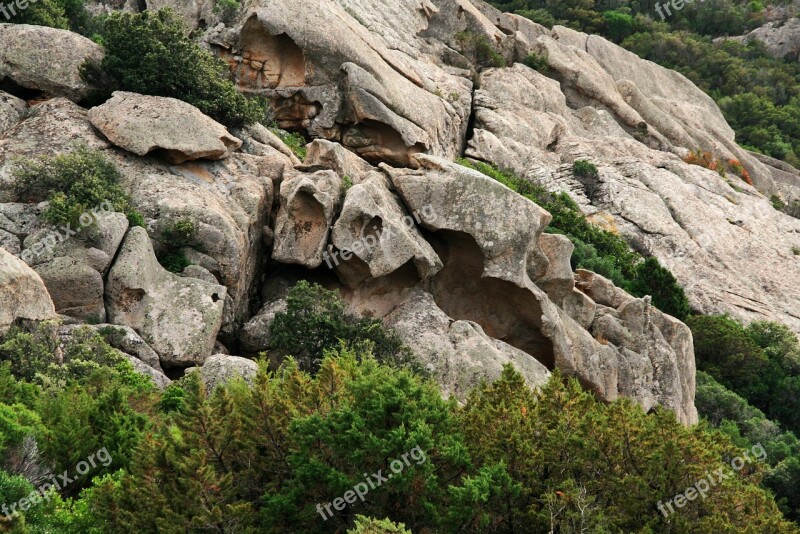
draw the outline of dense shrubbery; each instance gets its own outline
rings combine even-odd
[[[508,366],[497,383],[476,388],[463,406],[444,398],[431,380],[401,366],[380,364],[361,341],[363,332],[334,318],[338,300],[320,288],[305,284],[293,293],[288,313],[298,324],[281,327],[305,335],[302,346],[326,354],[313,375],[289,358],[273,373],[262,363],[252,386],[236,380],[207,393],[195,372],[158,393],[103,341],[115,332],[79,332],[63,349],[65,363],[56,363],[56,341],[47,325],[31,334],[14,331],[0,343],[0,496],[10,504],[34,491],[16,458],[28,435],[37,438],[40,461],[62,472],[104,446],[113,459],[8,523],[0,517],[0,530],[71,533],[204,531],[247,532],[480,532],[730,532],[746,530],[778,533],[798,531],[782,519],[774,500],[758,485],[765,466],[751,464],[713,489],[706,500],[693,501],[666,519],[656,507],[741,453],[721,434],[682,426],[671,412],[658,409],[649,415],[629,400],[606,404],[557,372],[540,392],[533,392],[518,373]],[[344,509],[331,508],[333,516],[324,521],[318,510],[365,481],[365,474],[393,475]],[[789,454],[797,444],[788,438],[771,440],[769,454]],[[54,368],[73,366],[81,359],[96,365],[74,367],[81,372],[51,375]],[[418,451],[397,471],[391,462]],[[31,353],[39,354],[33,363],[24,359]],[[775,332],[760,331],[772,341]]]
[[[372,352],[378,360],[388,363],[409,364],[412,360],[412,355],[395,333],[386,330],[380,320],[357,317],[346,312],[344,303],[336,291],[327,290],[319,285],[301,281],[288,292],[286,311],[277,313],[270,329],[270,343],[274,349],[291,355],[299,359],[305,369],[316,369],[326,350],[337,346],[340,340],[347,340],[355,344],[369,343]]]
[[[698,316],[689,318],[687,322],[694,335],[697,366],[699,370],[707,372],[723,385],[745,398],[749,403],[763,411],[771,419],[777,421],[793,432],[800,432],[800,346],[794,333],[784,326],[769,322],[757,322],[745,327],[727,316]]]
[[[589,269],[609,278],[618,286],[636,296],[651,295],[653,304],[663,311],[681,319],[689,315],[690,308],[684,292],[673,275],[654,258],[645,259],[631,249],[625,240],[618,236],[606,231],[587,221],[576,204],[564,193],[554,194],[525,180],[484,163],[459,160],[461,164],[486,174],[538,204],[551,213],[553,219],[547,231],[566,235],[576,245],[572,260],[573,268]],[[573,171],[582,177],[597,177],[597,168],[589,162],[581,161],[575,163]]]
[[[110,206],[113,210],[125,213],[136,214],[130,210],[127,195],[120,185],[120,174],[116,167],[100,152],[91,150],[85,146],[77,146],[72,152],[56,156],[17,160],[12,172],[16,180],[17,194],[25,201],[33,202],[47,200],[49,204],[43,215],[48,222],[55,225],[69,225],[74,229],[81,227],[81,215],[96,210],[105,210]]]
[[[38,0],[29,3],[25,9],[18,9],[18,5],[11,2],[6,2],[4,8],[11,17],[10,19],[0,18],[0,22],[8,22],[20,24],[28,24],[53,27],[60,29],[67,29],[88,36],[92,35],[96,30],[93,19],[86,9],[84,0]]]
[[[110,90],[122,90],[151,95],[177,98],[192,104],[211,117],[229,126],[240,126],[262,120],[266,114],[266,104],[261,98],[249,98],[238,92],[235,86],[228,78],[228,69],[225,63],[200,47],[188,37],[180,17],[168,8],[157,12],[147,11],[142,13],[114,12],[105,20],[102,37],[105,54],[101,65],[87,66],[83,74],[94,82],[104,84]]]
[[[711,424],[730,437],[734,444],[744,449],[760,443],[766,451],[770,470],[765,474],[764,485],[775,493],[776,499],[785,515],[796,522],[800,519],[800,442],[793,432],[781,430],[781,425],[770,420],[759,410],[751,406],[745,399],[726,388],[711,376],[700,371],[697,375],[697,391],[695,401],[699,414]]]

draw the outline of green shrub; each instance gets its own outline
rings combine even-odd
[[[162,237],[165,244],[173,248],[181,248],[192,245],[195,239],[196,227],[192,219],[188,218],[181,218],[167,225],[162,232]]]
[[[599,173],[597,167],[593,164],[588,161],[584,160],[576,160],[573,164],[573,173],[575,177],[580,178],[587,178],[596,179],[599,177]]]
[[[549,63],[546,57],[541,56],[535,53],[531,53],[524,59],[523,64],[532,69],[544,74],[548,73],[550,70]]]
[[[130,227],[139,227],[146,228],[146,222],[142,214],[135,210],[131,210],[127,215],[128,220]]]
[[[353,528],[347,531],[347,534],[412,534],[402,523],[398,524],[386,519],[380,520],[373,518],[369,518],[359,515],[355,516],[355,523]]]
[[[58,347],[58,342],[52,331],[55,326],[51,323],[42,323],[31,333],[18,329],[11,329],[3,339],[0,345],[0,361],[9,362],[11,371],[15,377],[22,380],[31,381],[40,373],[45,372],[56,360],[56,351]]]
[[[177,274],[183,272],[183,270],[191,264],[191,262],[183,252],[178,251],[164,254],[158,256],[159,263],[167,270]]]
[[[345,312],[344,302],[336,291],[327,290],[319,285],[301,281],[288,292],[287,299],[287,310],[276,314],[274,321],[270,328],[270,342],[273,349],[280,350],[298,358],[306,368],[316,369],[326,351],[338,348],[341,341],[356,345],[366,342],[371,346],[371,352],[381,361],[409,365],[413,360],[411,353],[396,334],[386,329],[380,320],[360,318]]]
[[[102,210],[110,208],[123,213],[127,211],[129,205],[127,195],[119,184],[121,176],[115,165],[102,154],[83,145],[78,145],[72,152],[52,157],[45,156],[35,159],[19,159],[15,163],[12,173],[16,181],[17,194],[26,202],[48,200],[49,204],[43,215],[46,220],[52,224],[60,226],[69,224],[74,230],[84,226],[81,215],[91,216],[93,210]]]
[[[489,41],[486,36],[477,34],[469,31],[464,31],[456,34],[455,39],[459,46],[461,51],[478,69],[489,68],[503,68],[507,66],[506,60],[495,48]]]
[[[238,92],[235,86],[228,78],[228,69],[225,63],[191,41],[179,16],[168,8],[157,12],[145,11],[141,13],[117,12],[110,14],[105,22],[102,34],[105,55],[100,66],[85,66],[83,75],[97,84],[103,74],[108,79],[108,89],[129,91],[150,95],[179,98],[195,106],[204,113],[228,126],[235,127],[257,122],[266,116],[266,103],[261,98],[248,98]]]
[[[85,8],[84,0],[38,0],[27,4],[27,8],[21,9],[12,2],[6,2],[4,7],[5,11],[4,16],[0,18],[0,22],[46,26],[61,29],[66,29],[87,36],[91,35],[96,29],[91,16]],[[10,14],[10,19],[6,20],[5,13]]]
[[[305,160],[307,153],[306,145],[307,141],[301,134],[294,132],[291,133],[279,128],[271,127],[270,130],[281,139],[283,143],[287,145],[290,149],[301,161]]]

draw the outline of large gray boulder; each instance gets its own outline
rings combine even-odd
[[[102,47],[87,38],[70,31],[46,27],[17,24],[0,24],[0,81],[6,79],[26,89],[41,91],[50,96],[62,96],[74,101],[81,101],[89,95],[91,88],[81,77],[80,68],[86,60],[98,62],[103,58]]]
[[[429,293],[418,289],[384,319],[387,326],[392,327],[418,356],[420,364],[428,370],[442,388],[444,394],[464,402],[471,391],[484,380],[492,381],[499,378],[504,365],[512,364],[531,387],[538,387],[547,382],[551,372],[544,365],[530,355],[502,341],[489,337],[478,323],[465,320],[453,320],[438,307]]]
[[[255,361],[240,357],[221,354],[217,354],[208,358],[199,370],[201,378],[208,392],[211,392],[219,386],[236,379],[242,379],[246,382],[251,384],[256,376],[259,367]]]
[[[150,96],[118,91],[107,102],[90,110],[88,116],[91,123],[116,145],[128,151],[141,156],[157,151],[173,163],[199,159],[222,159],[229,156],[230,151],[241,147],[242,141],[228,133],[227,129],[189,104],[173,98]]]
[[[333,228],[331,241],[336,250],[329,250],[324,260],[328,267],[333,268],[348,260],[351,253],[367,265],[371,278],[379,278],[395,271],[408,262],[412,262],[421,278],[426,279],[435,274],[442,266],[441,260],[420,233],[417,226],[438,217],[434,210],[425,208],[410,214],[393,193],[389,190],[386,177],[382,173],[373,172],[365,179],[348,190],[340,215]]]
[[[185,367],[200,364],[211,354],[221,324],[226,291],[224,286],[212,284],[193,278],[183,278],[168,272],[159,265],[145,230],[135,226],[129,232],[121,248],[116,261],[109,273],[106,288],[106,303],[110,323],[130,326],[159,354],[161,363],[164,367]]]
[[[57,318],[51,298],[39,275],[23,262],[9,253],[4,249],[0,247],[0,335],[4,335],[17,320],[24,320],[39,321]]]

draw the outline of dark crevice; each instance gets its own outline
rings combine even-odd
[[[26,88],[19,85],[9,78],[0,79],[0,90],[27,101],[40,99],[46,96],[43,91]]]

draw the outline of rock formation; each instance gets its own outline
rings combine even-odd
[[[477,382],[497,377],[504,364],[511,363],[536,387],[557,367],[605,400],[631,396],[646,409],[663,404],[687,423],[695,422],[693,345],[689,328],[592,272],[571,270],[572,242],[545,230],[552,217],[542,208],[488,177],[453,162],[459,156],[493,164],[550,190],[567,192],[590,220],[624,236],[640,254],[656,257],[678,277],[697,312],[782,321],[800,333],[800,319],[793,307],[800,296],[792,281],[800,276],[793,250],[800,249],[800,222],[774,210],[767,197],[796,189],[800,173],[787,165],[742,151],[715,103],[683,76],[641,59],[600,38],[556,26],[552,31],[474,0],[395,0],[378,4],[361,0],[256,0],[225,20],[207,4],[183,3],[180,13],[212,51],[227,61],[240,90],[267,97],[278,125],[313,139],[302,162],[267,128],[257,125],[230,132],[186,103],[124,92],[88,112],[80,104],[87,88],[72,82],[73,65],[54,83],[41,61],[22,65],[8,49],[24,37],[53,55],[70,34],[48,44],[49,30],[0,26],[0,77],[13,81],[0,96],[0,248],[0,303],[0,329],[20,320],[53,318],[56,312],[75,320],[99,319],[126,329],[123,350],[163,386],[162,376],[197,367],[210,388],[230,375],[252,376],[254,365],[223,352],[252,356],[270,348],[269,324],[285,306],[285,289],[298,279],[311,279],[340,290],[350,311],[379,318],[398,332],[449,395],[461,399]],[[146,228],[130,228],[119,214],[103,220],[103,239],[95,244],[66,239],[44,255],[28,253],[47,236],[40,205],[20,202],[11,173],[12,158],[67,152],[78,141],[101,152],[118,166],[134,207],[143,215]],[[756,186],[681,161],[698,147],[742,162]],[[180,251],[194,264],[178,275],[160,267],[156,255],[168,249],[170,227],[188,219],[195,231]],[[487,42],[508,67],[477,65],[470,43]],[[598,180],[577,180],[570,169],[580,158],[592,161],[599,169]],[[532,53],[549,65],[544,74],[521,64]],[[31,90],[56,98],[28,104]],[[96,58],[98,50],[80,41],[81,55]],[[10,254],[26,258],[33,270]]]

